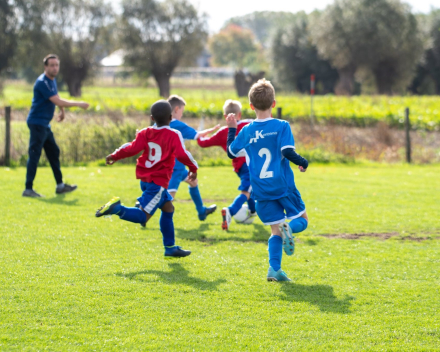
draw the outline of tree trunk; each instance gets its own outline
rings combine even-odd
[[[81,97],[82,93],[82,81],[80,77],[76,76],[72,76],[65,79],[66,84],[67,84],[70,96],[75,97]]]
[[[265,73],[264,71],[261,71],[256,74],[254,74],[250,73],[246,74],[241,70],[237,70],[234,75],[234,81],[236,90],[239,97],[245,97],[247,96],[251,86],[255,83],[260,79],[264,77]]]
[[[375,77],[377,89],[378,93],[382,95],[392,95],[393,91],[393,85],[395,77],[396,72],[393,63],[380,62],[373,71]]]
[[[159,92],[160,96],[164,98],[168,98],[170,95],[170,73],[166,72],[156,72],[158,73],[153,73],[153,75],[159,88]]]
[[[350,66],[339,69],[338,70],[339,76],[339,80],[335,88],[335,93],[338,95],[351,95],[354,93],[355,87],[355,82],[354,75],[356,71],[357,70],[353,67]]]

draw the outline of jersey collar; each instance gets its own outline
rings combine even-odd
[[[153,126],[153,129],[158,129],[156,130],[165,129],[171,129],[170,126],[166,125],[165,126],[157,127],[158,126]]]
[[[264,122],[274,119],[271,117],[269,117],[265,119],[255,119],[254,122]]]

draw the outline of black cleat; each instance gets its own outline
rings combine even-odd
[[[216,204],[214,204],[208,207],[205,207],[205,213],[203,214],[199,214],[198,216],[200,221],[204,221],[207,217],[209,215],[213,213],[217,208]]]
[[[191,251],[187,250],[183,250],[182,248],[178,246],[176,246],[169,248],[165,248],[165,255],[164,253],[165,258],[177,258],[189,256],[191,253]]]

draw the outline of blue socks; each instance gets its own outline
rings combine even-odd
[[[254,200],[251,198],[250,197],[247,201],[248,205],[248,210],[249,208],[250,212],[254,213],[256,210],[256,205],[255,200]]]
[[[231,216],[234,216],[241,208],[244,203],[245,202],[247,201],[247,197],[243,194],[241,194],[235,198],[233,202],[229,207],[230,212]]]
[[[289,225],[292,231],[292,233],[298,233],[303,231],[307,228],[308,224],[308,222],[305,218],[301,217],[294,219],[291,221],[290,221]]]
[[[162,211],[159,224],[160,224],[160,231],[162,232],[163,238],[163,243],[165,247],[171,247],[175,246],[175,236],[173,220],[173,216],[174,212],[169,213],[167,212]]]
[[[141,224],[146,222],[146,214],[141,209],[134,207],[126,207],[122,205],[116,209],[115,210],[115,214],[119,216],[121,218],[120,219],[132,222]]]
[[[281,266],[282,253],[283,249],[283,239],[279,236],[275,236],[273,235],[269,238],[268,243],[269,261],[269,265],[276,271],[280,270]]]
[[[196,207],[198,214],[204,214],[205,212],[205,208],[203,204],[203,200],[202,200],[198,186],[194,187],[189,187],[189,193]]]

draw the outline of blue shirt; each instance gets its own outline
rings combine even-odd
[[[54,114],[55,110],[55,104],[50,101],[49,98],[58,94],[56,80],[50,80],[43,72],[37,79],[34,85],[33,91],[34,93],[32,104],[27,120],[27,124],[33,124],[45,126],[49,126]]]
[[[193,128],[189,126],[185,123],[179,120],[173,119],[170,123],[170,127],[179,131],[182,135],[183,139],[188,140],[196,140],[198,136],[198,132]],[[173,171],[174,173],[174,170],[181,170],[185,169],[185,165],[180,162],[176,159],[175,165]]]
[[[249,168],[253,197],[257,200],[274,200],[287,196],[296,189],[293,173],[289,161],[282,154],[282,150],[289,148],[294,148],[294,140],[289,123],[285,121],[272,118],[268,118],[263,120],[255,120],[243,128],[229,147],[229,152],[235,156],[241,156],[245,154],[247,164]]]

